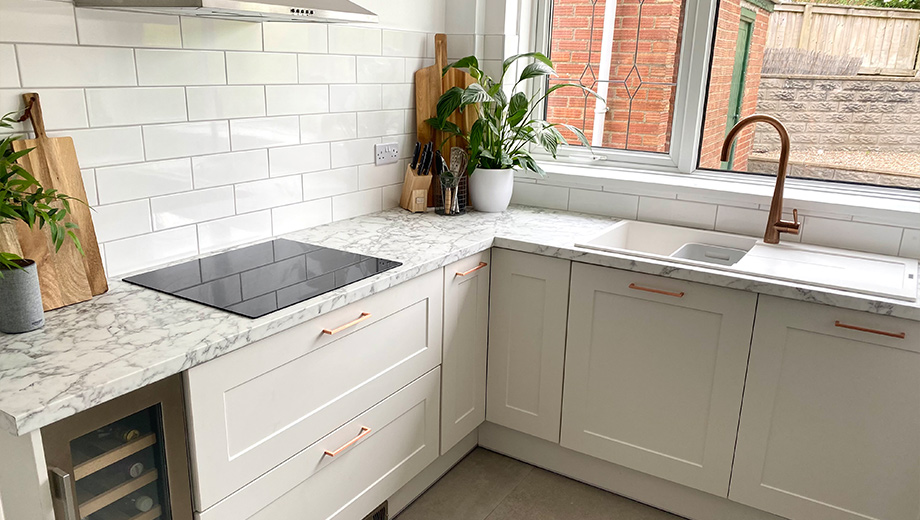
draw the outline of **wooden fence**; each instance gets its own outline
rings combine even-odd
[[[863,61],[859,74],[873,74],[903,76],[914,76],[920,67],[920,10],[916,10],[813,4],[778,4],[771,16],[766,48],[797,49],[842,56],[861,57]]]

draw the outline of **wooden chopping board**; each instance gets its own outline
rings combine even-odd
[[[441,131],[435,131],[427,122],[428,118],[437,117],[437,104],[441,95],[453,87],[465,88],[476,82],[471,75],[461,69],[450,69],[447,73],[442,75],[443,68],[448,65],[447,54],[447,38],[445,34],[435,34],[435,65],[418,70],[415,74],[416,96],[417,138],[420,143],[434,142],[439,147],[446,137]],[[455,112],[449,119],[460,127],[465,133],[469,131],[476,119],[475,110],[465,110],[463,115]],[[449,158],[451,148],[456,146],[467,150],[467,144],[463,139],[452,136],[440,150],[445,158]],[[436,204],[435,195],[440,185],[436,176],[432,181],[433,189],[429,190],[429,207]]]
[[[41,289],[44,309],[49,310],[88,300],[94,295],[105,293],[108,288],[89,207],[81,202],[73,201],[69,218],[80,227],[75,231],[86,254],[81,255],[69,238],[56,253],[48,229],[30,229],[24,222],[16,222],[15,230],[23,257],[36,261]],[[85,202],[86,195],[73,141],[70,137],[49,138],[46,134],[38,95],[34,93],[22,94],[37,138],[14,141],[13,148],[17,151],[33,147],[31,152],[20,159],[19,164],[31,173],[45,189],[54,189]]]

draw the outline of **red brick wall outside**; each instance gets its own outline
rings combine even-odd
[[[617,6],[607,111],[605,119],[603,146],[609,148],[662,152],[669,151],[673,106],[674,87],[648,84],[676,82],[683,9],[683,2],[670,0],[619,0]],[[598,0],[594,6],[591,0],[554,0],[551,55],[559,76],[553,82],[580,82],[590,87],[594,81],[600,60],[605,0]],[[710,100],[707,113],[703,144],[705,167],[712,167],[712,153],[716,154],[714,167],[718,167],[718,149],[725,132],[728,99],[740,13],[740,0],[722,0]],[[575,89],[560,89],[553,94],[547,105],[547,119],[552,122],[565,122],[584,129],[587,137],[592,138],[595,102]],[[757,11],[742,114],[753,113],[756,106],[759,77],[769,13]],[[736,164],[744,164],[753,139],[753,132],[745,132],[736,152]],[[630,75],[634,59],[644,84],[637,90],[635,72]],[[593,72],[584,72],[590,55]],[[635,92],[630,112],[629,92]],[[590,25],[594,15],[593,33]],[[636,44],[638,27],[638,49]]]

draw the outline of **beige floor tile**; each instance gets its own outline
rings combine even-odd
[[[431,488],[399,515],[395,520],[484,520],[514,488],[523,481],[533,468],[525,463],[478,448],[458,464]]]
[[[678,517],[605,491],[540,469],[534,468],[513,492],[505,498],[486,520],[681,520]]]

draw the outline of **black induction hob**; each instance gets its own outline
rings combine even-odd
[[[275,240],[247,247],[125,278],[124,281],[251,318],[257,318],[382,272],[398,267],[401,263],[284,239]]]

